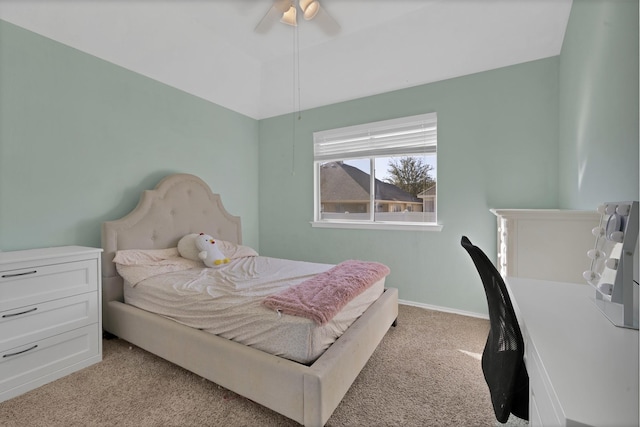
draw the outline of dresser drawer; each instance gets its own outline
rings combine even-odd
[[[531,411],[529,423],[530,427],[559,426],[565,425],[564,417],[552,387],[542,368],[542,364],[536,352],[530,348],[526,348],[526,357],[525,362],[529,376],[530,390],[530,411]]]
[[[0,401],[63,376],[80,368],[99,361],[101,357],[99,325],[93,324],[29,344],[4,351],[0,355]]]
[[[0,272],[0,312],[25,307],[43,302],[98,290],[98,263],[96,259],[46,265],[40,265],[36,264],[32,267],[11,270],[7,269]]]
[[[97,291],[74,296],[10,310],[0,313],[0,351],[20,346],[90,324],[98,322],[98,300]]]

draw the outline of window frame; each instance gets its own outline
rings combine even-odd
[[[435,153],[437,163],[437,113],[433,112],[419,115],[399,118],[322,131],[314,132],[314,158],[313,162],[314,178],[314,198],[312,227],[323,228],[403,230],[410,231],[441,231],[443,227],[438,221],[437,202],[435,210],[436,222],[375,221],[375,184],[376,180],[375,159],[379,157],[391,157],[422,156]],[[354,159],[368,159],[370,163],[370,220],[326,219],[322,219],[321,208],[320,168],[322,164],[331,161],[344,161]],[[415,142],[419,140],[410,136],[407,146],[402,145],[408,140],[393,130],[408,128],[408,133],[414,132],[420,135],[420,147],[416,149]],[[364,139],[384,141],[377,146],[375,141],[371,144],[367,142],[361,143]],[[344,141],[345,151],[339,148]]]

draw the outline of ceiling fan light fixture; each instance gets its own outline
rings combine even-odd
[[[300,0],[299,5],[302,11],[305,20],[310,20],[314,18],[320,9],[320,5],[318,0]]]
[[[281,22],[292,26],[297,26],[297,22],[296,17],[297,12],[295,6],[291,5],[287,11],[283,13],[282,17]]]

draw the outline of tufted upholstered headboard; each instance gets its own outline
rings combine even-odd
[[[176,247],[179,240],[186,234],[203,232],[217,238],[238,244],[242,243],[240,217],[229,214],[224,207],[218,194],[214,194],[206,183],[196,176],[187,174],[172,174],[160,181],[154,190],[145,190],[142,195],[138,204],[130,213],[120,219],[104,222],[102,226],[102,271],[103,305],[114,300],[123,301],[123,280],[118,274],[113,261],[116,251],[126,249],[159,249]]]

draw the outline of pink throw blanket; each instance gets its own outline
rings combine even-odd
[[[263,302],[265,306],[283,313],[308,318],[323,326],[336,315],[346,304],[373,284],[389,274],[391,269],[381,263],[349,260],[341,263],[327,271],[319,274],[297,285],[291,287],[279,293],[267,297]]]

